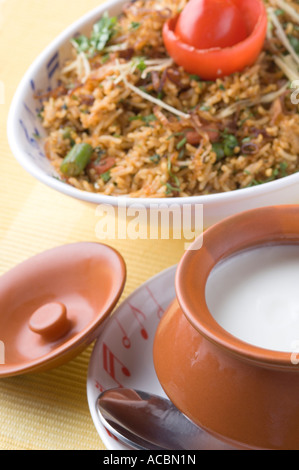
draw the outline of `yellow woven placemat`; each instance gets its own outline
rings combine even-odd
[[[39,183],[24,171],[13,157],[6,138],[6,122],[10,103],[16,88],[27,68],[41,51],[66,27],[85,13],[99,4],[99,0],[86,0],[82,2],[71,0],[0,0],[0,78],[4,95],[0,102],[0,274],[4,273],[17,264],[35,254],[59,245],[79,241],[97,241],[96,232],[97,219],[94,206],[85,204],[58,193]],[[67,364],[45,373],[0,379],[0,450],[72,450],[105,449],[95,429],[88,409],[86,393],[86,380],[89,360],[93,345]],[[153,275],[178,262],[184,250],[184,242],[172,240],[107,240],[106,242],[121,252],[127,264],[128,278],[123,298]]]

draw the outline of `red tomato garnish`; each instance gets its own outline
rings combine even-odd
[[[209,123],[205,125],[204,125],[200,128],[202,132],[206,133],[208,136],[211,142],[215,142],[219,140],[219,127],[214,123]],[[200,135],[197,131],[193,130],[195,131],[188,131],[186,134],[186,138],[188,143],[192,145],[196,145],[200,143],[202,139],[202,135]]]
[[[218,47],[224,48],[232,46],[245,39],[248,35],[247,28],[242,13],[233,0],[191,0],[186,6],[180,15],[177,22],[175,30],[176,35],[185,43],[200,49],[208,49]]]
[[[91,162],[89,165],[89,169],[94,169],[98,175],[104,174],[105,173],[112,168],[115,164],[115,159],[112,157],[108,157],[98,162]]]
[[[164,44],[168,53],[178,65],[182,66],[188,73],[197,75],[204,80],[212,80],[229,75],[253,64],[262,50],[266,35],[267,27],[267,13],[262,0],[205,0],[190,0],[181,14],[169,20],[164,24],[163,33]],[[221,9],[219,5],[224,3],[228,6],[229,16],[225,14],[225,8]],[[214,10],[214,20],[211,14],[213,3],[215,9],[218,4],[219,11]],[[241,17],[239,30],[237,32],[237,20]],[[198,14],[197,9],[199,4],[202,8]],[[210,4],[206,9],[202,6]],[[245,39],[243,36],[246,29]],[[202,32],[203,27],[206,33]]]

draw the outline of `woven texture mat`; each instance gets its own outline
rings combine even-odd
[[[99,0],[86,0],[82,2],[70,0],[0,0],[0,28],[1,56],[0,79],[4,86],[4,101],[0,105],[0,193],[0,275],[26,259],[49,248],[78,241],[98,241],[96,234],[97,217],[94,206],[77,201],[56,192],[38,182],[25,172],[15,160],[9,147],[6,136],[7,116],[11,100],[18,84],[26,70],[39,53],[63,30],[82,15],[99,4]],[[82,450],[105,449],[96,431],[89,412],[86,393],[86,382],[89,360],[93,344],[87,350],[67,364],[45,373],[0,379],[0,449],[17,450]],[[122,299],[153,275],[178,262],[184,250],[184,242],[174,240],[108,240],[104,242],[119,250],[126,261],[128,272],[127,284]]]

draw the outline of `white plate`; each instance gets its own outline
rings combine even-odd
[[[152,351],[154,336],[161,317],[175,296],[174,282],[176,265],[157,275],[148,281],[131,294],[119,307],[105,325],[94,347],[90,360],[87,383],[87,397],[92,419],[104,445],[109,450],[123,450],[127,448],[113,437],[101,424],[97,415],[95,406],[96,400],[101,391],[120,386],[137,389],[154,393],[158,395],[165,396],[154,370]]]

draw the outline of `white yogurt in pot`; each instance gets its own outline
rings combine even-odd
[[[299,245],[279,245],[277,246],[263,246],[236,255],[218,264],[210,274],[206,287],[206,299],[209,310],[217,322],[228,332],[246,342],[266,349],[287,352],[293,352],[295,346],[299,344]]]

